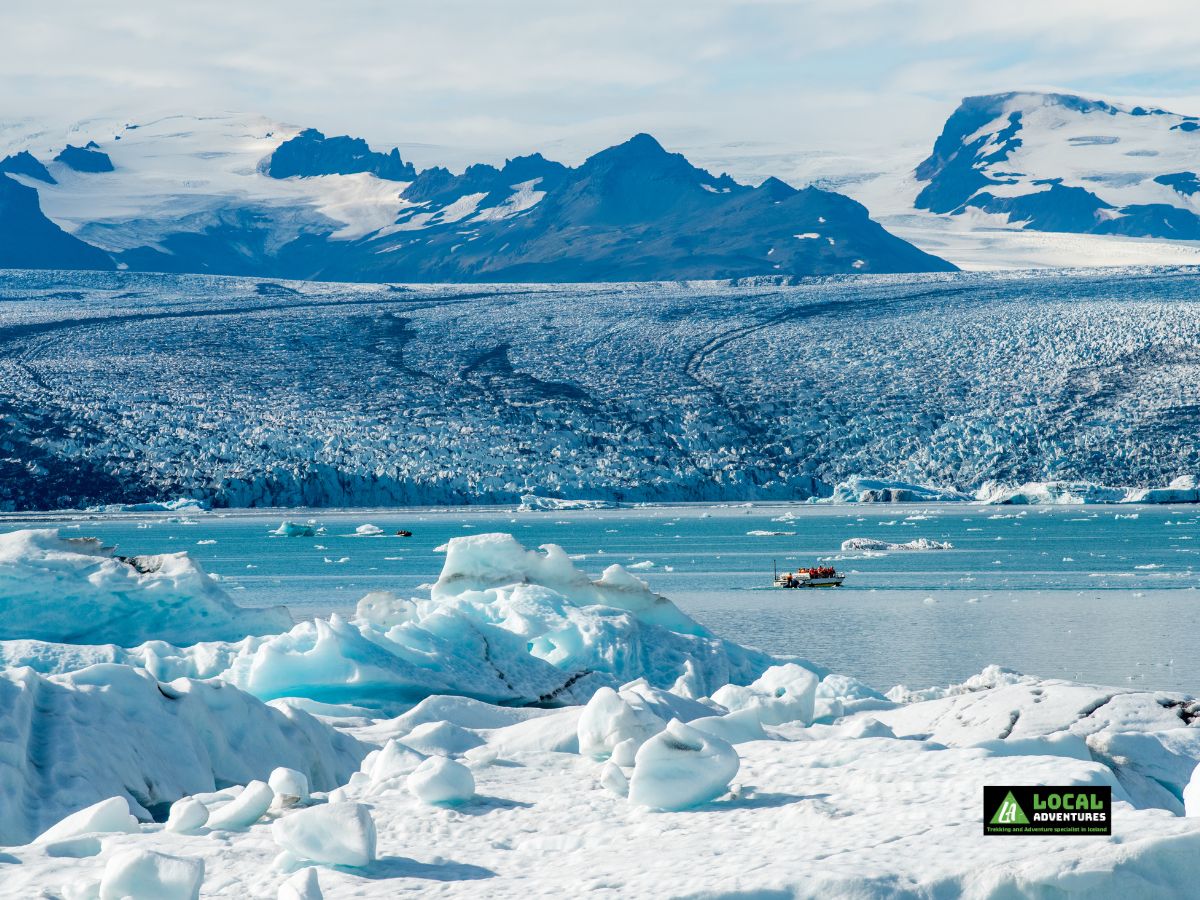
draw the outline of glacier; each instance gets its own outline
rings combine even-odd
[[[520,502],[523,496],[617,502],[795,500],[855,494],[853,478],[865,478],[902,497],[978,492],[985,484],[1084,483],[1157,489],[1200,470],[1190,393],[1200,340],[1195,268],[1109,271],[824,278],[796,283],[686,283],[592,286],[458,286],[344,285],[187,276],[13,272],[0,276],[0,509],[23,509],[144,503],[183,495],[216,507],[363,506]]]

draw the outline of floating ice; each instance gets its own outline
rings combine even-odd
[[[829,497],[817,498],[810,502],[831,503],[945,502],[952,501],[969,501],[970,496],[950,488],[915,484],[854,476],[838,483]]]
[[[69,643],[131,646],[151,638],[183,643],[240,638],[246,635],[276,632],[291,626],[291,618],[282,608],[246,609],[238,606],[186,553],[117,558],[95,538],[62,538],[57,529],[20,530],[0,536],[0,640],[28,638]]]
[[[355,534],[358,536],[378,536],[384,534],[383,529],[373,524],[360,524],[355,530]]]
[[[877,539],[865,538],[852,538],[843,542],[840,548],[844,551],[906,551],[949,550],[954,548],[950,542],[941,542],[924,538],[920,538],[902,543],[893,543]]]
[[[309,860],[320,864],[359,867],[366,866],[376,858],[376,826],[367,806],[358,803],[332,802],[286,814],[272,824],[272,835],[278,845],[298,859]]]
[[[320,528],[315,522],[301,523],[285,520],[274,530],[270,533],[277,536],[298,537],[311,537],[315,536],[319,533],[323,533],[324,529]]]
[[[100,900],[197,900],[204,877],[205,868],[203,859],[176,856],[140,849],[132,849],[120,852],[111,857],[105,866],[99,889]]]
[[[673,719],[666,728],[646,741],[638,751],[629,789],[629,800],[636,805],[665,810],[681,810],[712,800],[726,792],[740,765],[738,754],[728,742]]]
[[[617,504],[611,501],[601,500],[564,499],[544,497],[529,494],[523,494],[519,508],[522,511],[552,511],[602,509],[616,508]]]
[[[475,788],[474,778],[469,768],[453,760],[443,757],[433,756],[421,763],[407,778],[407,788],[417,797],[424,802],[433,805],[452,805],[468,801],[474,796]]]

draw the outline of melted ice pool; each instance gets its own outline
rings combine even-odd
[[[914,688],[960,681],[993,662],[1032,674],[1115,685],[1200,692],[1200,659],[1188,651],[1188,631],[1200,599],[1200,509],[1193,507],[981,507],[946,504],[931,506],[678,506],[625,510],[520,513],[495,509],[234,512],[178,515],[4,515],[0,529],[60,526],[66,535],[97,536],[129,555],[187,550],[245,605],[287,604],[297,617],[349,610],[369,590],[389,589],[404,595],[422,594],[441,568],[437,547],[453,536],[490,531],[509,531],[527,546],[558,542],[593,576],[614,562],[625,565],[721,636],[780,654],[798,654],[837,671],[853,673],[881,690],[902,682]],[[836,590],[783,591],[771,589],[773,561],[781,570],[825,561],[849,574],[845,586]],[[841,543],[849,538],[871,538],[897,544],[922,538],[953,543],[954,550],[841,552]],[[325,527],[324,535],[283,537],[271,535],[283,519],[304,524],[311,518]],[[382,528],[382,536],[355,533],[365,523]],[[393,536],[399,528],[413,531],[410,538]]]

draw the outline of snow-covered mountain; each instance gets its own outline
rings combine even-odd
[[[1187,240],[1200,239],[1200,118],[1140,106],[1129,107],[1067,94],[1009,93],[966,98],[947,122],[930,155],[916,168],[916,177],[923,185],[914,205],[931,212],[958,215],[974,210],[995,214],[1031,230]]]
[[[41,234],[53,237],[8,243],[0,264],[12,267],[110,268],[362,281],[579,281],[941,271],[954,268],[882,229],[858,202],[816,187],[797,190],[774,178],[754,187],[697,168],[644,133],[569,168],[536,154],[509,160],[502,168],[474,164],[458,175],[438,166],[419,172],[396,151],[376,152],[361,139],[281,126],[264,119],[229,115],[206,118],[176,116],[138,123],[92,122],[61,133],[9,127],[0,137],[0,235]]]

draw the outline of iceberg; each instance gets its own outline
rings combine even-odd
[[[238,606],[186,553],[120,557],[93,538],[63,538],[57,529],[33,529],[0,535],[0,640],[28,639],[77,644],[116,644],[129,647],[152,638],[182,643],[237,639],[249,634],[274,633],[292,626],[292,619],[283,608],[251,609]]]
[[[836,484],[830,496],[809,498],[810,503],[836,504],[845,503],[901,503],[960,502],[972,500],[971,496],[951,488],[853,476]]]
[[[896,543],[870,538],[850,538],[841,544],[841,551],[908,551],[949,550],[954,548],[950,542],[941,542],[925,538],[918,538],[908,542]]]
[[[1175,477],[1166,487],[1126,487],[1106,486],[1084,481],[1058,481],[1030,482],[1014,486],[991,481],[985,482],[974,495],[979,503],[1003,505],[1044,505],[1117,504],[1163,504],[1200,502],[1200,487],[1195,476],[1186,474]]]
[[[533,494],[522,494],[520,500],[519,511],[559,511],[609,509],[617,508],[618,504],[613,501],[584,499],[562,499],[540,496]]]

